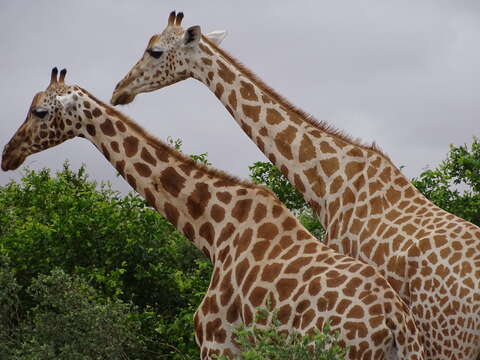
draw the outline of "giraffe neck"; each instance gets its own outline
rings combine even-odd
[[[317,123],[306,114],[286,101],[229,56],[206,39],[202,38],[198,58],[192,72],[193,77],[207,85],[216,96],[224,105],[244,131],[267,157],[289,180],[304,197],[318,215],[323,227],[329,231],[329,236],[337,235],[343,230],[339,228],[341,219],[350,216],[353,208],[374,201],[373,206],[377,212],[380,205],[384,211],[387,204],[379,204],[372,189],[379,191],[388,189],[397,181],[400,187],[405,186],[408,182],[388,158],[373,146],[365,146],[323,123]]]
[[[96,146],[129,184],[152,206],[208,256],[214,264],[218,257],[218,239],[226,235],[215,231],[227,222],[225,207],[235,206],[235,198],[242,196],[245,204],[258,197],[259,188],[251,184],[246,184],[228,175],[196,163],[148,134],[138,125],[111,107],[97,100],[86,91],[81,89],[78,113],[82,114],[81,119],[82,126],[77,135],[87,138]],[[261,188],[264,195],[269,193]]]

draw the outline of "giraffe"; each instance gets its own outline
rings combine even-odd
[[[353,139],[325,122],[318,122],[286,100],[218,46],[226,34],[219,31],[202,36],[199,25],[184,29],[180,26],[184,14],[172,12],[164,32],[152,36],[142,57],[117,85],[111,99],[113,105],[130,103],[140,93],[153,91],[188,78],[193,78],[205,84],[222,103],[242,129],[268,158],[290,181],[315,211],[327,233],[325,241],[332,249],[375,266],[411,308],[416,322],[423,335],[428,356],[435,359],[475,359],[480,353],[480,228],[437,207],[422,195],[376,145],[369,146]]]
[[[214,270],[208,290],[195,316],[196,340],[201,349],[201,359],[211,359],[214,354],[235,355],[238,351],[231,333],[234,326],[241,323],[251,323],[255,309],[270,299],[273,306],[279,309],[278,316],[285,331],[296,329],[303,335],[323,326],[328,318],[334,330],[339,330],[343,344],[349,346],[348,359],[424,359],[423,350],[414,321],[407,306],[374,268],[355,259],[339,254],[316,240],[276,198],[270,191],[265,188],[237,179],[222,172],[196,163],[150,135],[133,121],[78,86],[65,85],[66,70],[62,70],[57,80],[58,70],[53,68],[49,87],[34,97],[25,121],[4,149],[1,166],[4,171],[17,169],[29,155],[54,146],[77,136],[88,139],[147,202],[165,217],[211,260]]]

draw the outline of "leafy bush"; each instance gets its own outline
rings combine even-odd
[[[235,358],[241,360],[345,360],[346,349],[338,345],[338,333],[332,334],[329,326],[327,324],[322,331],[317,329],[313,335],[308,335],[302,336],[297,332],[293,331],[288,333],[279,330],[281,324],[277,317],[278,310],[270,311],[266,308],[258,308],[254,322],[249,326],[241,326],[235,330],[236,341],[241,351],[241,355]],[[228,358],[220,355],[219,360],[227,360]],[[267,321],[270,317],[271,321]]]
[[[10,258],[12,271],[19,287],[17,304],[22,305],[20,315],[26,318],[29,311],[38,305],[37,300],[25,290],[41,274],[47,275],[53,269],[58,267],[68,274],[82,277],[105,298],[117,299],[137,305],[141,332],[149,349],[149,353],[132,353],[129,357],[150,359],[159,354],[174,359],[184,359],[186,354],[195,358],[199,357],[194,338],[193,322],[189,321],[208,286],[210,278],[211,266],[208,260],[168,222],[136,195],[121,196],[107,185],[99,185],[89,180],[84,167],[72,172],[67,163],[63,170],[52,176],[48,170],[33,171],[27,170],[20,183],[12,182],[0,188],[0,253]]]
[[[438,206],[456,215],[477,225],[480,225],[480,143],[478,139],[474,137],[471,145],[451,146],[446,160],[442,161],[435,169],[428,169],[423,172],[416,178],[412,179],[412,183],[429,199]]]
[[[128,359],[128,349],[140,350],[143,346],[140,330],[140,322],[133,311],[132,306],[121,301],[101,297],[98,292],[79,277],[72,277],[66,274],[62,270],[54,269],[50,275],[42,275],[33,280],[27,291],[37,305],[31,310],[30,319],[26,321],[21,328],[22,336],[22,344],[16,352],[14,359],[66,359]]]
[[[20,287],[17,282],[8,257],[0,254],[0,337],[0,359],[8,359],[11,355],[13,350],[17,344],[17,331],[21,316],[20,313],[20,306],[19,295]]]
[[[89,180],[84,167],[74,172],[66,163],[64,169],[53,176],[48,169],[37,171],[26,170],[20,183],[11,182],[0,189],[0,359],[22,359],[61,358],[68,348],[73,359],[102,358],[101,348],[107,348],[119,358],[140,359],[199,359],[199,351],[194,341],[193,315],[208,286],[212,268],[210,262],[170,224],[135,194],[122,196],[105,184],[97,184]],[[480,144],[475,137],[471,146],[451,147],[448,158],[435,169],[426,171],[412,181],[430,200],[449,211],[480,225]],[[256,163],[250,168],[252,179],[257,183],[266,185],[295,213],[306,227],[320,239],[324,233],[317,218],[283,175],[271,163]],[[294,354],[305,354],[305,344],[319,342],[318,348],[323,347],[321,333],[306,338],[286,337],[271,328],[244,328],[238,333],[239,339],[257,335],[258,342],[248,345],[244,340],[245,359],[276,358],[267,356],[270,347],[276,347],[276,354],[294,359],[285,349],[296,349]],[[69,308],[79,311],[79,323],[75,323]],[[193,158],[208,165],[207,153]],[[97,329],[114,334],[109,338],[96,333]],[[326,337],[326,348],[334,343],[334,338]],[[99,349],[89,349],[87,342],[91,341]],[[172,145],[180,149],[181,141],[171,141]],[[109,319],[116,319],[116,324],[108,323]]]

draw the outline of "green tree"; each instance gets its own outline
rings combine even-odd
[[[251,179],[254,183],[264,185],[269,188],[286,207],[293,212],[304,226],[315,236],[321,240],[324,236],[325,232],[320,223],[316,215],[305,201],[303,197],[280,171],[279,169],[269,162],[257,162],[249,167]]]
[[[339,333],[332,333],[328,323],[321,332],[318,328],[314,334],[302,336],[298,332],[294,331],[290,332],[280,331],[281,324],[278,318],[278,310],[274,310],[266,308],[258,308],[257,312],[253,323],[249,326],[242,325],[234,331],[236,341],[239,345],[241,353],[236,359],[243,360],[345,360],[346,350],[338,344],[339,338]],[[227,360],[227,356],[219,356],[218,360]]]
[[[173,359],[198,358],[198,350],[194,338],[193,322],[185,320],[180,327],[178,323],[178,313],[185,319],[192,319],[194,311],[207,287],[210,279],[211,266],[208,260],[168,222],[136,195],[121,196],[107,185],[97,184],[89,180],[84,167],[74,172],[66,164],[64,168],[54,176],[47,170],[33,171],[27,170],[20,183],[12,182],[0,188],[0,255],[8,256],[19,290],[20,315],[24,321],[32,309],[38,306],[38,300],[25,290],[41,275],[48,275],[55,268],[60,268],[67,274],[81,277],[97,290],[103,297],[134,304],[138,310],[137,316],[141,322],[140,330],[148,348],[148,353],[130,353],[131,358],[154,358],[152,354],[159,354]]]
[[[477,225],[480,225],[480,144],[478,138],[474,137],[471,145],[451,146],[446,159],[439,164],[436,168],[423,171],[420,175],[411,181],[427,198],[440,207],[456,215]]]
[[[18,327],[21,320],[20,309],[21,304],[19,298],[20,287],[16,281],[15,274],[11,266],[9,258],[7,256],[0,254],[0,359],[9,359],[12,354],[12,352],[18,344]]]
[[[141,324],[131,305],[125,303],[118,299],[104,298],[82,278],[69,276],[59,269],[53,269],[50,275],[41,275],[33,280],[27,291],[37,305],[31,309],[30,318],[24,322],[20,328],[21,336],[21,346],[15,351],[14,360],[47,359],[73,360],[80,359],[128,359],[132,349],[139,351],[143,346],[143,341],[140,329]]]

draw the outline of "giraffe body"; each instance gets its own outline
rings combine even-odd
[[[131,103],[137,94],[158,89],[189,77],[199,80],[207,86],[223,104],[238,124],[260,149],[281,171],[304,197],[314,210],[327,232],[326,243],[338,252],[352,256],[376,267],[411,308],[416,322],[422,334],[428,359],[476,359],[480,354],[480,228],[437,207],[419,192],[378,148],[361,144],[323,122],[317,122],[283,98],[230,56],[217,46],[222,36],[202,36],[198,25],[184,30],[177,23],[168,25],[164,32],[151,38],[146,53],[117,86],[112,97],[112,104]],[[151,49],[161,50],[162,54],[157,59],[149,55]]]
[[[46,90],[35,96],[26,120],[3,151],[2,170],[16,169],[31,154],[56,145],[75,136],[87,138],[97,147],[126,180],[154,207],[211,259],[214,269],[210,286],[195,316],[196,339],[201,349],[201,359],[212,359],[213,354],[233,355],[239,353],[231,335],[235,325],[252,322],[256,307],[264,306],[268,298],[278,310],[283,331],[295,329],[304,334],[322,327],[329,319],[333,330],[340,330],[342,342],[350,347],[348,355],[350,359],[424,359],[415,324],[407,306],[374,268],[355,259],[336,253],[309,234],[288,210],[265,188],[241,181],[226,174],[195,163],[149,135],[135,123],[77,86],[69,86],[55,80]],[[57,78],[54,70],[52,78]]]

